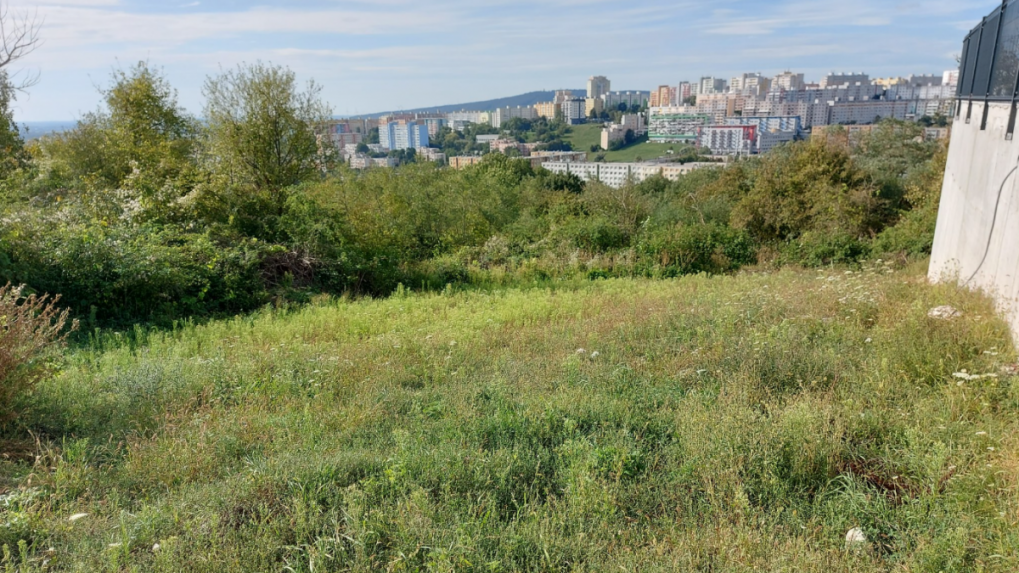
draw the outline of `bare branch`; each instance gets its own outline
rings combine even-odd
[[[11,12],[9,1],[0,0],[0,70],[7,71],[15,89],[23,90],[34,85],[38,82],[39,76],[37,72],[18,72],[13,74],[9,73],[8,67],[32,53],[41,45],[40,31],[43,24],[37,12],[27,13]],[[19,75],[21,80],[14,81]]]

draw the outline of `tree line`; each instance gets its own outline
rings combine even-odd
[[[236,314],[268,304],[305,300],[319,293],[383,296],[400,287],[441,289],[449,285],[532,284],[564,279],[628,276],[669,277],[691,273],[726,273],[754,263],[819,265],[852,262],[882,251],[920,256],[929,251],[944,160],[943,145],[923,140],[920,125],[886,121],[864,136],[792,143],[761,157],[689,174],[674,182],[656,178],[617,189],[530,167],[530,163],[495,154],[463,172],[425,163],[355,173],[340,163],[320,131],[331,115],[316,83],[299,84],[291,70],[270,64],[243,65],[207,79],[201,120],[184,111],[168,81],[148,64],[114,72],[99,109],[86,115],[73,130],[24,143],[10,111],[14,90],[0,91],[3,121],[0,125],[0,283],[24,284],[27,292],[58,294],[86,329],[144,324],[167,325],[178,319]],[[520,121],[510,125],[513,138],[561,141],[563,125]],[[461,136],[448,131],[442,139],[453,147]]]

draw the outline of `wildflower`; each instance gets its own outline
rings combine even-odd
[[[591,358],[594,359],[600,356],[600,352],[596,351],[591,354]]]
[[[872,338],[868,338],[865,340],[865,344],[870,344],[874,341],[873,340]]]
[[[576,351],[577,354],[586,354],[586,350],[582,348],[581,348]]]

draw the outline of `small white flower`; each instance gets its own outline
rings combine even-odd
[[[576,353],[579,354],[586,354],[586,350],[582,348],[578,349],[577,349]]]
[[[160,551],[161,547],[162,546],[158,543],[157,543],[153,545],[152,550],[154,552],[156,552]]]
[[[73,522],[74,522],[83,518],[87,517],[89,515],[86,513],[79,513],[73,515],[68,518],[68,521]]]
[[[867,338],[865,341],[866,344],[871,344],[873,341],[873,339],[871,338]]]
[[[600,352],[596,351],[592,353],[591,356],[592,359],[596,358],[600,356]]]

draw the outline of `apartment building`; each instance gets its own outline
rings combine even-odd
[[[757,128],[753,126],[729,125],[714,125],[701,128],[698,139],[699,146],[710,150],[713,155],[729,155],[736,156],[757,153]]]
[[[716,163],[689,163],[685,164],[673,163],[603,163],[549,162],[541,166],[554,173],[573,174],[583,181],[597,181],[614,188],[619,188],[629,183],[639,183],[651,177],[662,176],[670,180],[675,181],[681,176],[698,169],[716,167],[721,165]]]
[[[871,85],[871,81],[868,74],[855,72],[845,73],[837,73],[833,72],[821,79],[819,86],[822,90],[831,87],[842,87],[864,85]]]
[[[604,76],[593,76],[589,78],[587,86],[587,99],[599,99],[604,95],[611,91],[611,81]]]
[[[449,167],[459,170],[463,169],[469,166],[479,164],[483,158],[482,156],[454,156],[448,158]]]
[[[699,82],[697,95],[707,95],[719,93],[724,93],[727,89],[727,83],[725,79],[710,77],[702,77]]]
[[[581,124],[586,122],[588,115],[586,111],[586,100],[581,98],[574,98],[565,101],[560,104],[562,115],[562,120],[572,125]]]
[[[651,92],[649,103],[649,107],[665,107],[679,105],[681,102],[676,101],[678,91],[676,87],[665,85],[663,85],[658,87],[655,91]]]
[[[601,96],[604,103],[604,108],[608,110],[618,109],[621,104],[625,104],[629,108],[634,106],[639,107],[649,106],[649,102],[652,94],[650,91],[632,91],[620,92],[616,92],[610,92]]]
[[[791,91],[804,89],[806,84],[804,80],[804,74],[800,73],[794,73],[790,71],[786,71],[774,77],[772,81],[772,89]]]
[[[429,137],[428,126],[417,120],[399,120],[380,125],[379,132],[380,144],[384,147],[391,150],[403,150],[412,148],[427,147],[429,143]]]
[[[500,108],[491,113],[491,125],[496,128],[501,128],[504,123],[510,119],[517,118],[528,120],[533,120],[539,117],[536,109],[532,106],[519,106],[517,107],[510,107]]]
[[[647,127],[643,115],[639,114],[630,114],[622,116],[620,124],[612,124],[602,129],[601,147],[608,150],[613,142],[624,139],[627,132],[632,130],[636,137],[641,137],[647,133]]]
[[[712,117],[698,112],[693,106],[674,106],[672,107],[654,107],[649,110],[648,130],[650,142],[677,142],[696,143],[700,128],[713,124]]]

